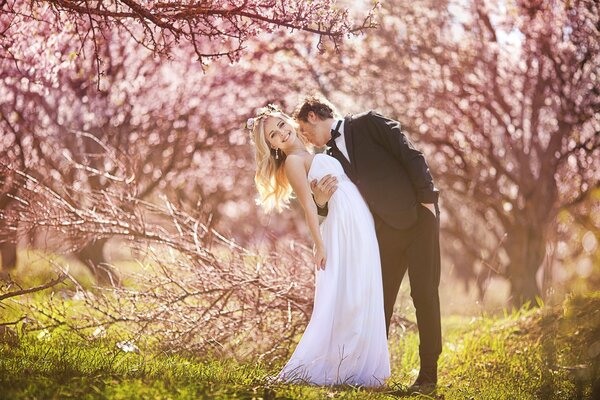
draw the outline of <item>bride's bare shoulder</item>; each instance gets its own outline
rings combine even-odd
[[[285,162],[284,168],[288,171],[303,170],[306,172],[308,169],[312,160],[313,155],[311,154],[304,155],[296,154],[292,154],[287,156]]]

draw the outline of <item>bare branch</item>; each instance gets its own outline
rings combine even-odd
[[[67,276],[62,274],[54,279],[44,284],[34,287],[27,289],[18,290],[2,294],[0,294],[0,301],[13,297],[19,296],[44,290],[52,287],[57,285],[65,280]]]

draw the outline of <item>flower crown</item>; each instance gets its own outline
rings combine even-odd
[[[267,104],[267,106],[258,109],[256,116],[248,119],[246,123],[245,128],[252,131],[256,123],[262,118],[270,115],[275,112],[282,113],[282,110],[277,106],[273,104]]]

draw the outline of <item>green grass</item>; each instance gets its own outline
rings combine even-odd
[[[415,332],[402,333],[399,329],[394,331],[391,338],[392,372],[387,391],[375,391],[349,387],[329,388],[300,385],[268,384],[268,377],[277,373],[284,360],[271,363],[238,362],[234,360],[211,360],[201,355],[189,356],[160,353],[150,347],[141,349],[140,353],[125,353],[115,346],[116,339],[108,337],[90,341],[73,334],[57,329],[40,338],[39,331],[17,335],[0,334],[0,399],[186,399],[265,398],[323,399],[328,398],[353,399],[390,399],[400,397],[393,390],[408,386],[415,376],[418,365],[418,339]],[[570,298],[562,306],[520,311],[499,317],[483,316],[476,318],[453,317],[444,319],[444,349],[440,364],[440,387],[434,399],[591,399],[600,394],[600,293]]]

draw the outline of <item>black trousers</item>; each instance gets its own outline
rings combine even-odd
[[[380,252],[382,267],[382,273],[386,327],[388,334],[393,310],[402,280],[407,270],[411,287],[411,295],[415,307],[420,340],[419,351],[422,365],[432,364],[436,362],[442,350],[440,305],[438,289],[440,281],[439,211],[437,218],[430,210],[419,204],[418,209],[418,219],[410,228],[401,230],[391,227],[376,215],[374,217]]]

